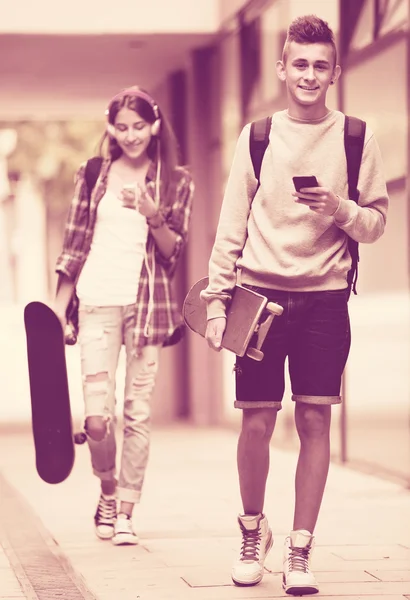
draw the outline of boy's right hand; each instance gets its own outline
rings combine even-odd
[[[211,319],[207,322],[207,326],[205,334],[205,338],[207,341],[210,348],[219,352],[222,348],[221,343],[222,339],[226,326],[226,317],[218,317]]]

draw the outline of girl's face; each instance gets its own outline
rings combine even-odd
[[[115,138],[121,149],[127,157],[133,160],[140,158],[145,155],[152,137],[151,130],[151,124],[146,121],[136,112],[124,106],[117,114],[114,125],[115,129]]]

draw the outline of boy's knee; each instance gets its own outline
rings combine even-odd
[[[269,439],[272,435],[276,421],[277,411],[273,409],[244,409],[243,414],[242,432],[248,436],[260,439]]]
[[[101,416],[90,416],[92,417],[87,417],[86,422],[85,428],[87,433],[89,437],[95,441],[102,441],[105,437],[107,433],[107,419]]]
[[[318,437],[329,434],[330,428],[331,407],[328,405],[316,405],[299,402],[300,403],[296,403],[295,412],[295,418],[298,432],[300,436],[307,437]]]

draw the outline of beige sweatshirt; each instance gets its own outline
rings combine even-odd
[[[352,263],[347,247],[347,235],[361,243],[372,243],[382,235],[386,221],[388,198],[379,148],[371,130],[367,127],[358,187],[360,191],[359,205],[348,199],[347,171],[344,144],[344,115],[338,111],[331,111],[323,118],[313,121],[297,120],[282,111],[273,115],[270,143],[265,153],[261,170],[261,184],[255,196],[257,184],[254,174],[249,149],[250,123],[244,127],[238,140],[223,200],[215,242],[209,262],[209,286],[201,295],[207,302],[208,319],[225,315],[225,305],[237,280],[237,270],[241,269],[241,283],[288,291],[312,291],[342,289],[347,286],[346,277]],[[342,200],[334,216],[317,215],[306,206],[294,202],[292,176],[315,175],[323,185],[332,189]]]

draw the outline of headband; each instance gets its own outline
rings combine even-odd
[[[124,89],[110,100],[106,113],[108,115],[110,108],[115,101],[120,100],[126,96],[133,96],[138,97],[146,101],[152,108],[154,113],[155,119],[159,119],[159,111],[158,106],[155,100],[147,93],[135,86],[133,87]]]

